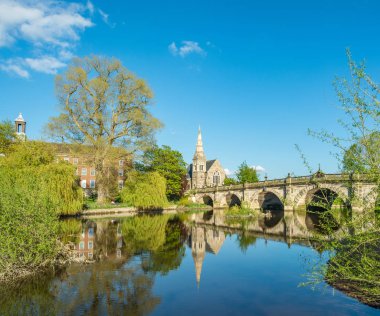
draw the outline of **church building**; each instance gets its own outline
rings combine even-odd
[[[193,189],[223,185],[225,177],[226,177],[225,172],[219,161],[217,159],[211,160],[206,160],[203,147],[201,131],[199,127],[198,134],[198,138],[197,142],[196,149],[193,159],[193,163],[189,165],[187,178],[188,182],[188,189]]]

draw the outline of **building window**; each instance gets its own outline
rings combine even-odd
[[[91,169],[91,173],[90,171],[91,176],[95,176],[96,174],[96,173],[95,169]]]
[[[84,243],[82,240],[79,244],[79,249],[82,250],[84,249]]]
[[[93,249],[93,241],[88,241],[88,249]]]
[[[95,187],[95,180],[90,180],[90,188],[94,189]]]
[[[118,174],[121,178],[124,174],[124,170],[123,169],[119,169],[118,172]]]
[[[87,185],[86,180],[81,180],[81,187],[85,189]]]
[[[87,174],[87,168],[82,168],[81,170],[81,174],[82,176],[86,176]]]
[[[123,180],[119,180],[118,183],[119,190],[123,189],[124,185],[124,184]]]
[[[196,165],[194,165],[194,171],[196,171]]]
[[[88,254],[88,259],[93,259],[93,254],[94,253],[90,252]]]
[[[203,171],[203,165],[200,165],[200,171]]]
[[[215,185],[219,185],[220,183],[220,175],[218,171],[216,171],[213,176],[213,184]]]
[[[88,235],[89,237],[93,237],[94,235],[94,230],[92,227],[88,229]]]
[[[119,160],[119,166],[123,166],[124,164],[124,160]]]
[[[73,162],[74,164],[78,164],[78,158],[73,158]]]
[[[64,161],[67,162],[69,162],[70,161],[69,157],[64,157]]]

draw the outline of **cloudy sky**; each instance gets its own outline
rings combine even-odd
[[[299,175],[308,173],[293,144],[298,144],[314,169],[320,164],[328,172],[337,172],[338,165],[330,153],[332,148],[307,136],[307,129],[327,128],[339,133],[343,132],[334,123],[342,117],[332,85],[335,76],[347,76],[345,48],[350,47],[355,59],[366,59],[369,71],[379,82],[380,64],[379,23],[380,2],[376,0],[358,1],[310,1],[282,0],[256,1],[252,0],[184,1],[137,1],[95,0],[91,1],[19,0],[0,0],[0,119],[14,119],[21,111],[28,122],[28,136],[36,140],[42,137],[42,129],[50,117],[58,113],[54,89],[54,75],[64,71],[72,57],[94,54],[118,57],[125,66],[147,81],[154,92],[153,113],[165,123],[165,127],[157,136],[158,144],[167,144],[181,151],[189,163],[194,152],[198,126],[202,127],[204,143],[207,159],[218,158],[231,174],[244,159],[270,178],[286,176],[289,171]]]

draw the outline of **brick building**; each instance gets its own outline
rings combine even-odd
[[[81,186],[85,191],[88,196],[96,191],[96,171],[94,165],[94,157],[91,153],[91,146],[74,144],[54,143],[46,143],[47,146],[51,146],[58,160],[63,160],[76,166],[76,175],[79,177]],[[126,172],[132,165],[131,157],[125,149],[116,147],[112,149],[112,158],[108,162],[107,168],[110,175],[116,181],[115,185],[120,190],[122,189],[126,178]],[[26,140],[26,122],[21,113],[15,120],[15,128],[17,137],[23,140]]]

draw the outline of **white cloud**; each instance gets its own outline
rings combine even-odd
[[[75,41],[79,39],[79,32],[84,30],[85,28],[93,26],[91,20],[83,16],[84,6],[77,4],[66,4],[63,2],[45,0],[41,1],[2,0],[0,4],[0,46],[9,46],[18,40],[24,40],[30,42],[34,45],[48,44],[62,46],[69,46],[71,41]]]
[[[190,54],[198,54],[202,56],[206,56],[207,54],[203,48],[201,48],[198,42],[190,41],[183,41],[182,40],[181,45],[177,46],[175,42],[172,42],[168,47],[169,51],[173,56],[177,56],[178,55],[184,58],[185,57]]]
[[[87,6],[87,8],[91,15],[92,14],[93,14],[95,10],[93,3],[91,1],[87,1],[86,8]]]
[[[225,169],[224,170],[226,175],[229,176],[233,175],[235,173],[233,172],[227,168]]]
[[[66,66],[67,65],[56,58],[48,56],[44,56],[46,57],[38,58],[26,58],[25,60],[25,64],[32,69],[36,71],[48,74],[56,74],[58,69]]]
[[[3,71],[12,72],[24,78],[29,77],[29,70],[37,71],[50,74],[55,74],[57,70],[65,65],[64,60],[70,59],[73,55],[72,51],[82,32],[86,29],[94,25],[89,17],[85,16],[94,11],[94,6],[89,0],[86,5],[78,3],[69,3],[64,1],[54,0],[0,0],[0,48],[11,48],[20,43],[25,56],[14,56],[7,60],[0,60],[0,67]]]
[[[114,23],[110,23],[109,18],[109,14],[106,13],[100,9],[98,9],[98,11],[104,23],[105,23],[109,26],[113,28],[114,27],[117,25]]]
[[[4,64],[0,64],[0,69],[4,71],[9,73],[14,74],[23,78],[29,78],[30,76],[29,72],[21,66],[17,64],[17,61],[13,60],[9,60]]]
[[[265,172],[265,168],[259,165],[255,166],[252,166],[252,168],[256,170],[256,171],[260,173]]]

